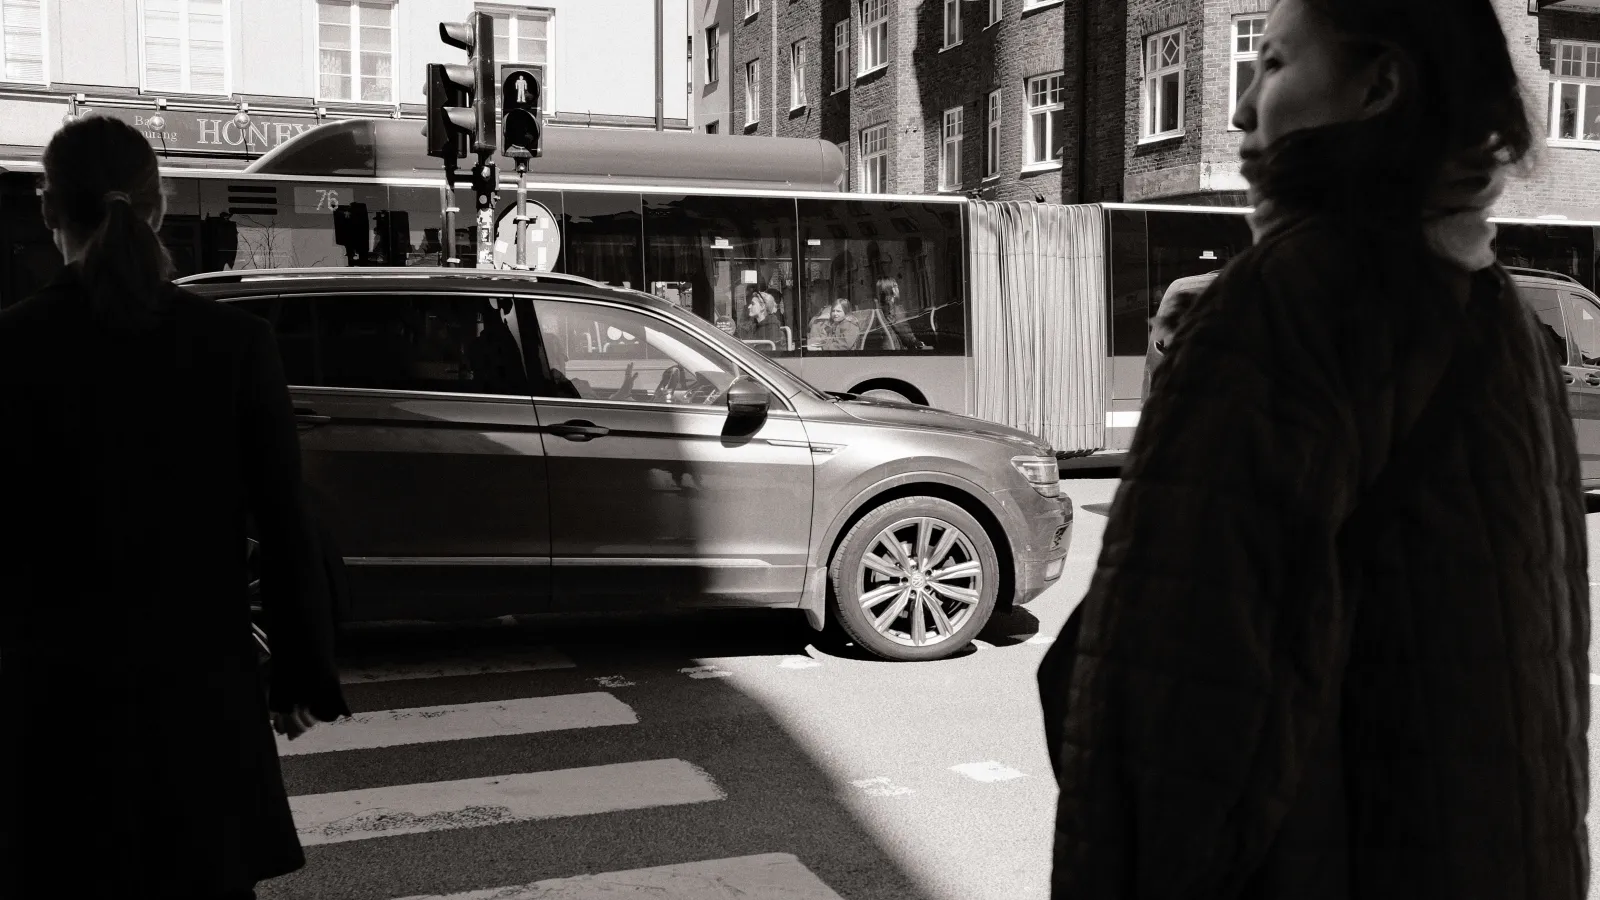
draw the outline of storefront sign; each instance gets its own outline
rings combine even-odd
[[[141,132],[157,152],[203,152],[259,155],[320,124],[316,118],[250,113],[248,125],[240,126],[235,120],[236,113],[223,109],[202,112],[104,107],[91,107],[87,113],[121,119]],[[150,121],[158,115],[163,119],[163,128],[154,128]]]

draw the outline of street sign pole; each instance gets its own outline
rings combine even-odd
[[[529,268],[526,262],[526,248],[528,229],[530,218],[527,213],[526,160],[518,158],[516,162],[517,181],[517,210],[515,220],[516,268],[524,271]]]
[[[447,169],[444,187],[441,187],[441,200],[445,232],[442,243],[443,264],[448,267],[460,267],[460,260],[457,254],[456,229],[456,215],[459,211],[455,199],[453,171]]]
[[[477,268],[494,268],[494,214],[498,201],[497,168],[491,157],[481,156],[478,164],[474,169],[474,190],[476,201],[477,223]]]

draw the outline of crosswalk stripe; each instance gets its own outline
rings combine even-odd
[[[704,771],[679,758],[646,761],[441,782],[420,783],[291,797],[290,803],[302,845],[315,845],[380,837],[722,800],[726,796]]]
[[[1590,675],[1590,685],[1600,685],[1600,675],[1592,673]]]
[[[843,900],[792,854],[773,853],[547,880],[529,884],[445,895],[415,895],[401,900],[615,900],[626,897],[647,897],[659,900],[734,900],[738,898],[759,898],[763,900]]]
[[[489,659],[462,657],[434,660],[414,665],[402,663],[384,664],[341,670],[340,679],[342,684],[355,684],[450,677],[468,675],[509,673],[514,672],[574,668],[576,664],[564,655],[550,648],[541,648],[527,652]]]
[[[333,722],[322,724],[292,741],[278,736],[279,755],[286,756],[440,742],[594,727],[637,724],[638,720],[632,709],[607,692],[586,693],[366,712]]]

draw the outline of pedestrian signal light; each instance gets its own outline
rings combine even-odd
[[[540,120],[540,84],[536,73],[523,69],[513,69],[507,75],[503,84],[502,93],[504,155],[519,161],[542,156],[542,128]]]

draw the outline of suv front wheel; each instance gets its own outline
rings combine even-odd
[[[849,638],[879,657],[896,660],[925,661],[946,658],[966,646],[986,624],[996,604],[999,580],[998,556],[986,531],[973,516],[953,502],[933,497],[909,497],[893,500],[870,511],[850,529],[836,552],[830,570],[834,614]]]

